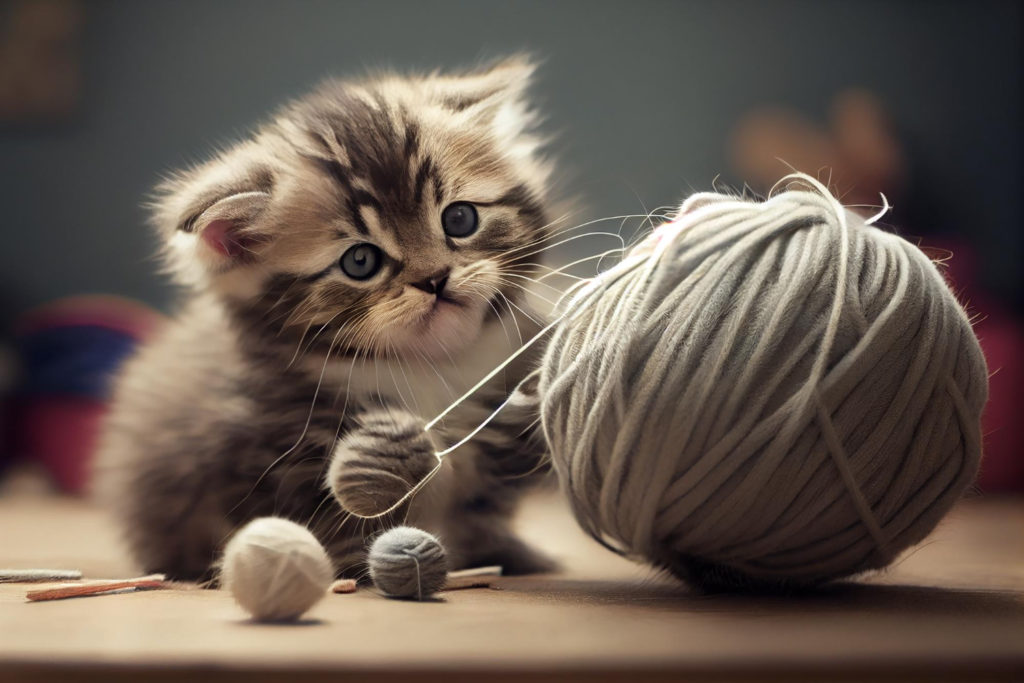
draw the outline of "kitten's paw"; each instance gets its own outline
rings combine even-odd
[[[486,539],[481,538],[468,553],[463,564],[467,567],[500,565],[504,575],[518,575],[548,573],[556,571],[560,568],[558,562],[546,554],[532,547],[517,537],[507,534],[497,534]]]
[[[358,420],[358,426],[338,441],[332,456],[327,482],[336,499],[344,509],[361,517],[369,517],[385,512],[397,503],[438,466],[434,445],[425,429],[425,424],[422,419],[404,411],[392,409],[379,409],[363,413]]]
[[[517,539],[513,539],[496,554],[490,564],[497,564],[502,566],[504,575],[518,575],[550,573],[559,569],[558,562],[546,554]]]

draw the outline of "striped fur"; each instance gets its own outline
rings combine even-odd
[[[328,81],[308,97],[289,104],[247,140],[162,184],[153,207],[168,271],[184,286],[181,307],[173,322],[123,367],[99,452],[99,493],[119,511],[130,546],[143,569],[186,579],[207,576],[230,532],[252,517],[275,513],[308,525],[331,552],[340,575],[361,575],[367,536],[404,520],[437,532],[445,540],[456,566],[497,562],[513,573],[551,566],[512,535],[508,525],[519,489],[544,468],[532,412],[510,409],[477,439],[448,456],[440,473],[412,500],[384,519],[363,520],[348,513],[369,511],[383,500],[395,500],[436,464],[433,450],[465,435],[528,372],[529,357],[510,367],[427,436],[422,426],[537,329],[538,322],[515,309],[524,305],[522,286],[536,260],[535,247],[547,235],[548,173],[524,93],[533,66],[515,58],[476,72],[410,78],[386,73],[363,81]],[[369,242],[384,254],[381,273],[364,281],[352,280],[337,263],[353,244]],[[449,238],[441,229],[440,212],[454,201],[472,202],[480,218],[479,230],[466,238]],[[439,272],[448,277],[444,300],[416,285]]]

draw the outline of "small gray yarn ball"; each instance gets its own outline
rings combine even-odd
[[[447,553],[440,540],[428,532],[409,526],[399,526],[388,530],[376,538],[369,549],[368,560],[370,575],[377,588],[389,597],[422,600],[430,597],[443,588],[447,578],[448,566]]]

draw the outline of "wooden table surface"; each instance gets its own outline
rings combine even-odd
[[[352,595],[329,595],[298,625],[251,624],[224,591],[166,590],[39,603],[26,603],[24,585],[0,584],[0,680],[49,681],[58,676],[80,680],[176,680],[187,676],[188,680],[359,680],[372,671],[377,681],[506,681],[531,673],[531,680],[778,680],[1024,680],[1024,500],[978,500],[963,502],[928,540],[887,571],[855,583],[839,585],[812,597],[784,598],[699,597],[652,571],[610,554],[578,531],[561,501],[549,494],[530,500],[521,520],[522,532],[563,561],[565,571],[551,576],[501,579],[500,588],[451,591],[437,602],[417,603],[386,600],[369,588]],[[97,579],[135,575],[106,516],[84,501],[27,493],[0,493],[0,567],[74,567]]]

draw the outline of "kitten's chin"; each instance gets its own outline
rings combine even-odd
[[[391,345],[399,351],[416,354],[433,360],[450,358],[464,349],[477,339],[481,330],[486,310],[483,305],[445,300],[440,300],[424,313],[407,322],[396,324],[396,328],[391,335]]]

